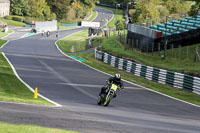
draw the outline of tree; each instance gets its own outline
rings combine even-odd
[[[134,14],[132,16],[132,21],[135,22],[141,22],[147,20],[149,20],[160,17],[160,14],[158,8],[157,10],[157,5],[158,5],[162,2],[159,0],[135,0],[136,4],[136,10]]]
[[[45,0],[29,0],[29,3],[28,3],[30,7],[30,13],[32,17],[34,17],[48,20],[55,19],[55,14],[52,14],[51,16],[51,11]]]
[[[13,15],[26,16],[30,16],[30,12],[29,14],[30,8],[28,4],[29,1],[27,0],[10,0],[11,6],[10,4],[11,8],[10,6],[12,16]]]
[[[124,21],[118,20],[116,23],[116,30],[123,30],[125,27],[124,23],[122,22]]]
[[[183,0],[166,0],[165,2],[166,6],[170,13],[171,14],[176,13],[180,14],[184,14],[188,12],[190,10],[192,2],[187,1]]]
[[[200,2],[196,2],[193,6],[192,4],[191,10],[189,12],[190,17],[191,16],[195,16],[198,12],[200,9]]]
[[[48,4],[49,5],[52,12],[56,14],[56,16],[59,21],[63,19],[67,18],[67,16],[69,9],[68,7],[70,6],[70,2],[72,1],[68,0],[46,0]]]

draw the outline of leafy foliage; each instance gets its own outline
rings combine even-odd
[[[70,0],[46,0],[52,12],[56,14],[56,18],[59,20],[61,20],[67,17],[67,14],[69,10],[68,8],[70,5]]]
[[[192,4],[191,10],[189,11],[189,15],[192,16],[196,15],[200,9],[200,2],[196,2],[193,6]]]
[[[23,22],[25,18],[21,16],[17,16],[9,15],[5,17],[5,18],[9,20],[13,20],[21,22]]]
[[[15,15],[24,16],[29,16],[30,14],[29,10],[30,8],[28,4],[29,1],[27,0],[10,0],[11,4],[10,7],[11,5],[11,14]]]
[[[116,30],[122,30],[126,27],[125,26],[122,20],[118,20],[116,23]]]
[[[51,11],[45,0],[29,0],[29,3],[28,3],[30,7],[30,13],[32,17],[42,18],[46,18],[47,20],[54,19],[55,15],[53,15],[55,14],[51,15]]]

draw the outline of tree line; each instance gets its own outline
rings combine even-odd
[[[70,9],[74,10],[76,19],[77,18],[83,18],[87,15],[89,11],[91,11],[94,6],[95,8],[95,2],[96,4],[97,0],[10,0],[11,4],[11,14],[14,15],[30,17],[39,18],[45,20],[51,20],[56,19],[59,21],[60,21],[67,18],[70,13]]]
[[[134,10],[134,12],[130,13],[132,20],[133,23],[138,22],[142,22],[147,20],[151,20],[157,18],[159,18],[167,16],[171,14],[187,14],[191,16],[194,16],[200,9],[200,3],[198,0],[196,1],[178,0],[108,0],[100,0],[100,3],[105,4],[116,6],[114,5],[119,4],[124,7],[129,6],[129,8],[133,8]]]

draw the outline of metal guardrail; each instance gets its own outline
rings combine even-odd
[[[169,86],[181,89],[185,89],[193,92],[200,95],[200,78],[191,76],[189,75],[179,73],[161,69],[156,68],[148,66],[142,65],[143,64],[138,64],[134,62],[113,56],[103,52],[99,51],[96,48],[95,51],[95,58],[104,62],[108,64],[121,70],[123,70],[134,75],[145,78],[152,81],[167,85],[169,85]]]

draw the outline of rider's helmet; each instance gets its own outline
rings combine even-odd
[[[116,75],[115,73],[115,79],[120,80],[121,79],[121,75],[117,73]]]

